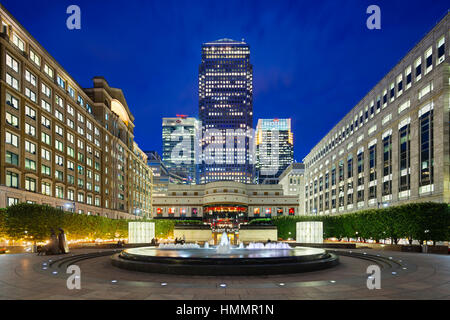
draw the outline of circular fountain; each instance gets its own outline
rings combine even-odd
[[[295,273],[318,270],[334,266],[339,263],[338,257],[319,248],[296,247],[292,248],[286,243],[250,243],[246,248],[242,243],[237,247],[232,247],[226,233],[223,233],[219,246],[211,247],[206,242],[203,248],[196,244],[163,244],[158,247],[146,247],[127,249],[118,254],[112,256],[112,264],[120,268],[131,270],[155,273],[189,275],[261,275]]]

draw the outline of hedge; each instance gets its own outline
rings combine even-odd
[[[423,203],[415,203],[389,207],[380,209],[370,209],[348,214],[336,215],[314,216],[291,216],[273,217],[273,223],[277,226],[278,232],[278,236],[283,239],[296,238],[296,222],[303,221],[322,221],[324,229],[324,237],[329,238],[334,237],[339,239],[346,238],[357,238],[377,240],[391,238],[396,244],[399,238],[405,238],[411,241],[414,239],[421,242],[426,240],[439,241],[446,241],[450,239],[450,208],[448,204],[427,202]]]
[[[128,222],[137,220],[129,220],[121,219],[115,220],[100,216],[96,216],[73,213],[65,211],[45,205],[22,203],[4,209],[0,209],[0,238],[6,238],[16,240],[43,241],[50,238],[51,229],[54,229],[57,233],[59,228],[63,228],[69,240],[96,239],[105,239],[124,238],[128,237]],[[202,223],[202,221],[154,219],[155,220],[141,220],[155,223],[155,235],[158,239],[173,236],[174,225],[178,223],[191,224]]]

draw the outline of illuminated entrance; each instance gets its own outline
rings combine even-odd
[[[231,243],[236,245],[238,240],[239,234],[239,224],[248,222],[248,215],[247,206],[235,205],[212,205],[210,206],[205,206],[203,209],[203,221],[210,224],[212,229],[214,242],[216,244],[220,243],[220,239],[223,232],[227,233]]]

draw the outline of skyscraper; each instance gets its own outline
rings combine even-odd
[[[258,182],[261,184],[274,184],[278,183],[278,178],[289,165],[293,163],[293,134],[291,128],[291,119],[259,119],[258,122],[256,132],[256,167],[258,178]]]
[[[183,115],[177,115],[177,117],[167,118],[163,118],[162,127],[163,151],[163,160],[169,171],[174,174],[183,177],[187,184],[196,183],[196,162],[195,158],[196,152],[196,148],[198,141],[196,135],[199,129],[198,120],[194,118]]]
[[[247,183],[251,183],[253,178],[253,157],[251,147],[252,123],[253,122],[252,68],[250,61],[250,47],[243,41],[237,41],[229,39],[222,39],[202,44],[202,59],[199,69],[199,115],[202,125],[202,136],[200,141],[202,153],[200,157],[199,183],[205,183],[222,180],[229,180]]]

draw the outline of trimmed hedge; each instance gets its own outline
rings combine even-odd
[[[391,238],[396,244],[399,238],[405,238],[411,241],[414,239],[421,242],[426,240],[439,241],[446,241],[450,239],[450,208],[448,204],[427,202],[423,203],[415,203],[389,207],[380,209],[370,209],[348,214],[319,216],[290,216],[274,217],[273,220],[278,229],[278,236],[283,239],[296,238],[296,222],[305,221],[322,221],[324,229],[324,237],[329,238],[334,237],[339,239],[346,238],[357,238],[377,240]]]
[[[50,238],[51,230],[53,228],[57,234],[59,228],[63,228],[69,239],[73,240],[92,239],[105,239],[124,238],[128,237],[128,222],[137,220],[111,219],[105,217],[80,214],[63,211],[50,206],[24,203],[20,203],[4,209],[0,209],[0,238],[7,238],[15,240],[42,241]],[[151,220],[141,220],[155,223],[155,237],[162,238],[173,236],[174,225],[178,223],[189,224],[195,224],[202,223],[202,221],[188,220],[176,220],[155,219]]]

